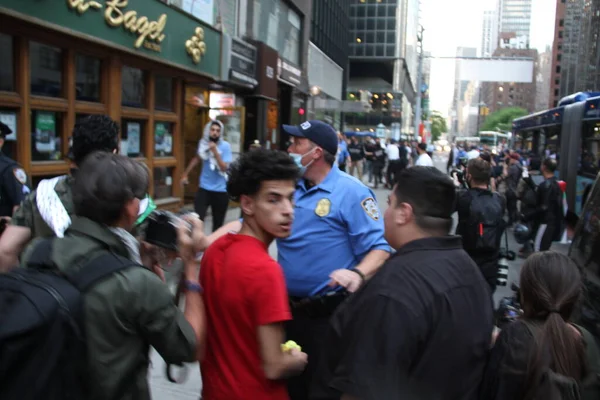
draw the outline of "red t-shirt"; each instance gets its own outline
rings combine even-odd
[[[201,262],[200,280],[204,290],[204,299],[207,315],[207,342],[205,359],[201,364],[203,383],[202,399],[209,400],[288,399],[285,381],[275,381],[267,379],[263,371],[257,329],[260,326],[291,320],[291,315],[283,273],[279,264],[269,256],[267,247],[257,239],[246,235],[228,234],[214,242],[206,251]]]

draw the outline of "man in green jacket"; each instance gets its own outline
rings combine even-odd
[[[69,229],[63,238],[53,239],[51,259],[60,270],[68,274],[76,271],[107,251],[129,259],[139,264],[116,272],[93,286],[84,293],[84,317],[90,390],[89,400],[130,399],[143,400],[151,398],[148,383],[149,346],[154,347],[166,362],[173,363],[192,362],[198,359],[203,350],[206,323],[192,238],[203,225],[197,217],[191,217],[192,232],[180,225],[178,235],[178,252],[184,264],[185,284],[185,314],[179,310],[168,287],[151,269],[156,266],[156,260],[145,246],[140,247],[136,238],[130,233],[138,217],[140,203],[147,192],[149,177],[147,170],[143,165],[127,157],[99,151],[89,156],[78,171],[87,179],[76,179],[72,185],[72,197],[75,214]],[[24,253],[23,266],[27,264],[34,245]]]

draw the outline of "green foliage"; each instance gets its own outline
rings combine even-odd
[[[448,131],[447,126],[446,120],[439,111],[432,111],[429,118],[431,122],[431,132],[433,141],[439,140],[441,134]]]
[[[515,119],[529,114],[527,110],[519,107],[507,107],[499,110],[489,115],[481,125],[480,131],[511,131],[512,127],[512,121]]]

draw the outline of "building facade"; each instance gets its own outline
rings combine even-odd
[[[537,72],[535,76],[536,82],[536,88],[535,111],[540,111],[545,110],[548,106],[550,99],[552,83],[551,79],[552,67],[552,49],[548,46],[544,52],[538,54],[538,58],[536,66],[536,70]]]
[[[503,108],[512,107],[519,107],[525,109],[529,112],[535,111],[536,97],[536,80],[530,83],[500,82],[487,82],[482,85],[481,99],[488,108],[490,114]],[[493,57],[520,58],[530,58],[535,60],[539,57],[536,49],[500,49],[495,50]],[[535,68],[533,77],[537,77],[537,71]]]
[[[346,128],[356,130],[374,130],[381,122],[392,135],[398,138],[401,134],[412,134],[413,128],[412,110],[416,99],[417,41],[419,4],[418,0],[351,0],[350,5],[350,63],[347,99],[360,99],[361,92],[369,92],[373,95],[368,100],[374,110],[369,113],[348,113],[345,117]]]
[[[343,129],[342,115],[339,103],[326,101],[331,100],[344,101],[345,97],[348,69],[350,30],[350,3],[345,0],[333,0],[325,2],[313,2],[311,33],[308,60],[308,75],[309,85],[312,89],[311,98],[308,105],[308,113],[310,117],[328,122],[338,129]]]
[[[550,78],[549,107],[553,108],[557,106],[560,99],[561,77],[561,73],[563,57],[564,28],[566,7],[566,3],[562,0],[556,0],[555,26],[552,53],[551,74]]]
[[[4,65],[0,70],[0,119],[15,131],[4,147],[4,151],[21,163],[36,185],[41,179],[68,173],[70,165],[65,158],[72,129],[78,119],[91,114],[107,114],[120,124],[120,151],[145,163],[149,168],[153,184],[149,191],[160,207],[178,210],[185,198],[192,199],[197,189],[196,183],[183,187],[177,184],[185,166],[194,155],[205,124],[212,119],[220,119],[225,125],[224,137],[231,143],[235,158],[257,139],[266,147],[284,148],[286,140],[279,130],[283,123],[300,123],[307,117],[298,110],[305,109],[308,96],[308,63],[312,2],[304,0],[225,0],[179,1],[145,0],[81,2],[41,2],[34,7],[28,1],[4,0],[0,3],[0,56]],[[200,171],[194,171],[189,177],[191,182],[198,182]]]
[[[573,0],[557,6],[557,20],[555,28],[555,44],[553,50],[553,67],[554,83],[551,95],[552,101],[551,105],[556,106],[561,98],[580,91],[600,91],[600,73],[597,68],[600,63],[600,50],[599,46],[600,28],[600,0]]]
[[[498,46],[498,27],[499,17],[497,8],[492,9],[484,11],[483,16],[482,33],[481,54],[480,52],[481,57],[491,57],[493,53]]]
[[[526,37],[527,39],[525,48],[529,48],[529,42],[531,25],[532,5],[532,0],[500,0],[499,7],[499,32],[514,32],[517,37]]]
[[[464,81],[460,79],[461,67],[461,58],[472,58],[477,57],[477,49],[475,48],[458,47],[456,50],[455,75],[454,90],[451,115],[453,115],[453,120],[451,130],[455,135],[462,134],[461,129],[465,125],[460,121],[464,121],[465,117],[465,94],[469,85],[470,81]]]

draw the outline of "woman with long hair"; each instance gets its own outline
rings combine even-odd
[[[582,277],[576,265],[567,256],[551,251],[534,253],[525,262],[521,270],[520,281],[521,303],[524,312],[521,318],[508,326],[500,334],[492,350],[482,385],[481,400],[522,400],[587,399],[582,390],[582,385],[593,372],[586,357],[587,346],[596,346],[591,334],[580,327],[570,323],[571,317],[583,293]]]

